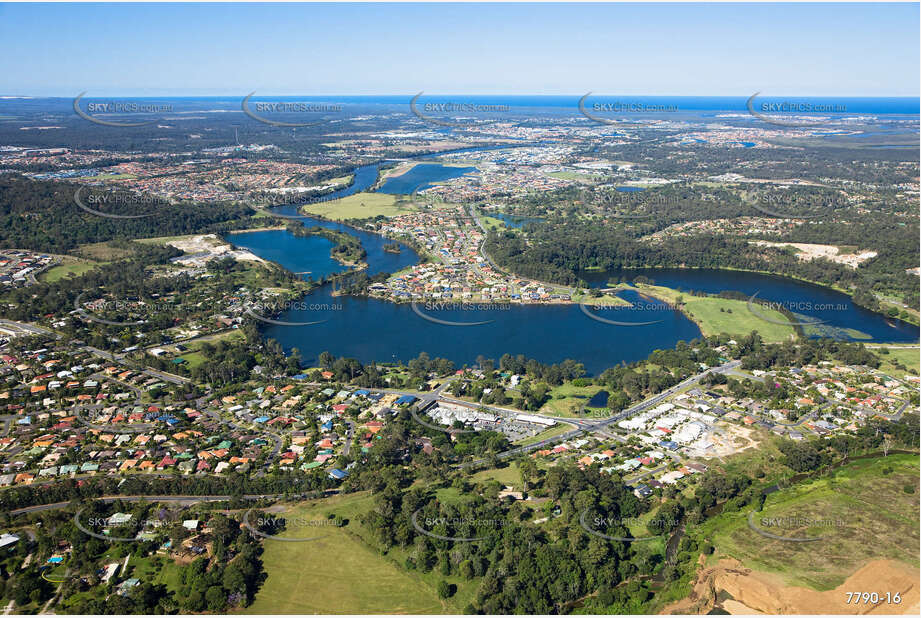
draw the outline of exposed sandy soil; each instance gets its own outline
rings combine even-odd
[[[709,433],[709,438],[713,446],[708,449],[696,449],[690,446],[685,448],[690,457],[698,457],[706,459],[721,458],[729,456],[749,449],[756,448],[760,442],[755,437],[755,433],[753,429],[720,421],[715,425],[714,430]]]
[[[167,242],[167,244],[187,253],[194,255],[205,253],[209,255],[193,258],[184,258],[182,262],[205,262],[216,257],[233,257],[238,260],[261,262],[265,261],[252,253],[244,249],[233,250],[231,245],[220,238],[215,234],[208,234],[185,237]]]
[[[818,591],[803,587],[786,585],[780,575],[755,571],[747,568],[734,559],[722,559],[716,565],[700,570],[689,597],[665,607],[661,614],[707,614],[715,605],[733,614],[836,614],[845,615],[868,614],[901,614],[918,615],[919,609],[919,571],[907,564],[890,560],[876,560],[868,562],[837,588],[827,591]],[[847,603],[847,592],[876,592],[884,598],[876,605]],[[885,592],[900,593],[902,602],[898,605],[885,603]]]
[[[819,258],[824,258],[834,262],[846,265],[856,269],[859,264],[877,255],[875,251],[868,250],[850,254],[841,254],[837,246],[829,245],[801,243],[782,243],[763,241],[749,241],[760,246],[783,247],[794,247],[797,251],[797,258],[803,261],[809,261]]]

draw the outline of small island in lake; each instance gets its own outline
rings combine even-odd
[[[308,227],[297,223],[290,223],[285,227],[288,231],[296,236],[306,236],[317,235],[322,236],[334,243],[330,251],[330,256],[342,264],[360,269],[366,267],[364,260],[367,255],[359,239],[343,231],[333,230],[319,226]]]
[[[394,242],[392,243],[387,243],[383,245],[383,251],[390,253],[398,254],[401,253],[401,248],[400,243]]]

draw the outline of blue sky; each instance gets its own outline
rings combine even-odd
[[[254,90],[274,94],[399,94],[415,92],[485,94],[557,94],[744,95],[759,91],[773,95],[852,96],[919,96],[919,4],[837,4],[339,4],[141,4],[0,4],[0,94],[71,96],[86,90],[92,95],[244,94]]]

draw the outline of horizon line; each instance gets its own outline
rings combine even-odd
[[[176,93],[162,94],[131,91],[127,93],[107,94],[112,91],[100,89],[101,94],[93,94],[88,89],[83,98],[93,98],[119,96],[134,98],[157,96],[170,98],[191,97],[245,97],[248,93],[243,92],[199,93]],[[759,98],[797,97],[826,98],[861,98],[870,99],[883,98],[918,99],[921,103],[921,95],[901,94],[849,94],[771,93],[759,92]],[[584,97],[587,91],[576,93],[495,92],[437,92],[425,93],[428,97],[462,96],[482,97],[487,96],[501,97],[505,96],[554,97]],[[415,97],[419,92],[361,93],[273,93],[267,90],[263,95],[256,91],[255,98],[274,96],[367,97]],[[609,96],[638,97],[672,97],[749,98],[755,93],[741,94],[682,94],[595,92],[590,93],[593,98]],[[0,99],[74,99],[81,93],[69,94],[34,94],[0,93]]]

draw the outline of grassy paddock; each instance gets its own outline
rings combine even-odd
[[[505,486],[511,486],[517,489],[522,488],[522,483],[519,469],[517,463],[514,462],[503,468],[494,468],[477,472],[471,478],[472,482],[480,483],[494,480]]]
[[[416,210],[409,199],[404,199],[394,195],[379,193],[369,193],[361,192],[340,199],[303,206],[300,210],[306,214],[317,215],[330,220],[342,220],[371,218],[381,215],[387,217],[391,217],[403,214],[408,214]]]
[[[879,348],[885,347],[889,350],[889,354],[878,354],[883,363],[879,369],[896,377],[903,378],[907,375],[919,375],[919,370],[921,370],[921,354],[918,347],[911,348],[907,348],[887,346],[879,346]],[[908,371],[894,367],[896,363],[903,365]],[[879,353],[880,349],[871,348],[874,352]]]
[[[704,539],[712,539],[717,551],[714,558],[729,556],[754,569],[778,574],[790,585],[807,586],[817,590],[830,590],[842,584],[846,578],[869,561],[876,559],[891,559],[919,567],[919,533],[917,523],[919,517],[918,486],[919,459],[917,455],[891,455],[886,458],[859,460],[836,471],[833,476],[816,478],[769,495],[762,512],[752,516],[755,525],[772,534],[794,538],[821,537],[819,541],[800,543],[767,538],[749,529],[747,518],[750,507],[738,512],[724,513],[708,521],[695,532]],[[763,526],[763,519],[778,518]]]
[[[637,288],[649,295],[672,304],[678,304],[678,299],[682,298],[682,311],[699,326],[703,335],[708,336],[724,333],[735,336],[744,336],[755,330],[768,342],[781,342],[789,339],[795,332],[793,327],[784,325],[790,320],[778,311],[761,306],[756,308],[760,315],[764,316],[780,324],[763,319],[749,310],[747,301],[710,297],[697,297],[666,287],[641,284]]]
[[[579,387],[567,382],[550,390],[550,398],[541,408],[540,413],[545,415],[569,418],[592,416],[591,411],[583,414],[578,413],[596,393],[603,390],[603,386],[593,385]]]
[[[326,527],[311,529],[309,534],[303,534],[303,530],[292,526],[282,534],[294,538],[301,536],[320,536],[319,540],[303,542],[284,542],[265,540],[263,559],[268,577],[252,605],[244,611],[250,614],[370,614],[387,613],[410,614],[458,614],[474,597],[477,581],[469,582],[455,576],[442,576],[437,570],[427,573],[407,570],[402,566],[409,552],[394,547],[385,555],[381,554],[368,531],[359,523],[359,516],[373,508],[373,498],[368,492],[363,492],[301,503],[282,515],[290,521],[326,519],[328,514],[334,513],[350,520],[344,528]],[[443,579],[456,585],[458,590],[455,596],[446,600],[439,599],[436,591],[437,583]]]
[[[40,280],[47,283],[52,283],[70,277],[78,277],[98,266],[97,262],[79,261],[73,258],[67,257],[62,264],[53,267],[43,273],[39,277]]]

